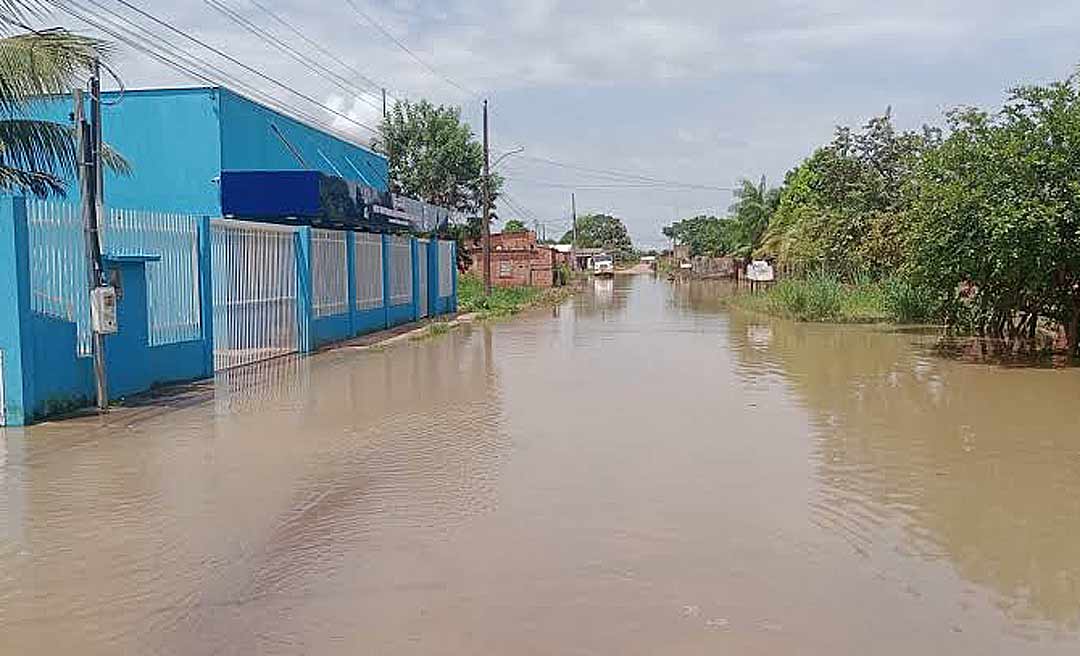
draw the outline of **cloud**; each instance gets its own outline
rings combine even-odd
[[[525,145],[526,152],[591,168],[629,170],[650,176],[726,186],[743,176],[775,180],[828,137],[837,123],[856,123],[892,104],[901,127],[937,121],[943,109],[960,103],[993,105],[1012,84],[1067,75],[1080,58],[1074,35],[1080,27],[1080,4],[1072,0],[955,0],[933,3],[920,0],[588,0],[357,0],[360,6],[439,73],[433,74],[343,4],[327,5],[301,0],[260,0],[371,82],[306,47],[302,50],[348,79],[349,93],[199,3],[159,3],[149,9],[358,122],[375,125],[379,115],[379,86],[387,86],[393,97],[422,98],[458,106],[479,131],[479,96],[492,98],[493,140],[497,146]],[[725,208],[730,199],[723,193],[664,189],[591,189],[577,194],[582,211],[606,211],[625,217],[636,240],[656,242],[660,226],[676,216]],[[564,223],[570,190],[561,185],[597,186],[601,178],[519,159],[512,167],[511,195],[540,217]],[[130,86],[168,85],[191,80],[124,49],[116,66]],[[271,94],[299,110],[330,116],[302,99],[170,36],[187,51],[228,70],[236,80]],[[258,24],[283,36],[285,31],[246,0],[227,0]],[[333,127],[365,140],[371,137],[348,120],[332,117]],[[443,76],[476,93],[457,90]]]

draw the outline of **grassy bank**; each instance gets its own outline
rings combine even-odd
[[[930,295],[898,279],[889,279],[881,281],[866,280],[848,283],[827,275],[813,275],[807,278],[783,280],[761,292],[740,294],[735,297],[734,304],[748,310],[803,322],[866,323],[922,323],[932,321],[937,313],[934,300]]]
[[[557,304],[569,297],[573,292],[571,287],[561,287],[546,289],[522,286],[514,287],[495,287],[490,296],[485,295],[483,281],[476,276],[464,275],[459,278],[458,291],[459,312],[475,313],[482,319],[493,319],[511,316],[532,307]]]

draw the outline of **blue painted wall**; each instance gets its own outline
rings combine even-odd
[[[115,93],[104,94],[107,103],[119,104],[102,106],[103,139],[132,165],[130,176],[117,176],[108,172],[105,182],[106,206],[143,209],[167,212],[220,215],[220,201],[216,180],[221,170],[220,135],[218,115],[217,91],[209,88],[129,91],[121,98]],[[70,97],[54,97],[33,106],[35,116],[71,126],[69,118],[74,106]],[[77,185],[71,180],[67,197],[74,201],[78,199]]]
[[[121,99],[117,93],[102,94],[108,104],[102,108],[104,140],[133,166],[130,176],[107,175],[105,185],[107,206],[214,216],[221,216],[219,178],[221,170],[317,170],[386,190],[388,164],[384,157],[279,113],[225,89],[205,88],[128,90]],[[56,96],[35,104],[32,115],[69,126],[73,104],[70,97]],[[308,166],[302,166],[272,129],[274,125],[301,154]],[[77,201],[77,185],[70,181],[68,197]]]
[[[219,92],[222,157],[220,166],[224,170],[316,170],[384,190],[387,188],[387,160],[380,155],[304,124],[222,88]],[[274,129],[275,127],[304,160],[302,164]]]

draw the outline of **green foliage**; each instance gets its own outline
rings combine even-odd
[[[1000,337],[1016,337],[1028,331],[1041,316],[1050,318],[1065,327],[1070,351],[1076,353],[1080,342],[1080,84],[1074,75],[1066,80],[1043,86],[1023,86],[1010,91],[1003,109],[993,114],[965,108],[949,114],[950,135],[924,156],[913,183],[914,204],[910,221],[910,270],[918,283],[938,293],[951,320],[970,319],[981,332]]]
[[[741,180],[738,188],[732,193],[736,201],[729,207],[736,228],[735,235],[738,241],[731,253],[743,257],[751,255],[759,246],[779,203],[780,190],[768,188],[765,177],[763,175],[758,185],[746,179]]]
[[[674,238],[681,244],[689,246],[692,256],[721,256],[729,253],[739,247],[739,228],[733,220],[701,215],[688,219],[682,220],[664,228],[662,233],[669,238]]]
[[[418,102],[397,101],[381,125],[381,134],[378,145],[389,156],[392,191],[440,206],[475,215],[479,214],[483,196],[483,147],[473,134],[470,127],[462,121],[460,108],[434,105],[424,99]],[[489,190],[493,203],[504,181],[497,174],[490,177]]]
[[[108,56],[109,49],[104,42],[57,28],[25,32],[0,37],[0,191],[31,193],[38,196],[66,193],[65,180],[76,175],[77,141],[72,125],[26,118],[33,106],[42,96],[68,93],[89,75],[94,59]],[[17,17],[28,14],[41,6],[34,3],[7,2],[3,7]],[[112,150],[105,150],[105,164],[120,172],[127,172],[127,163]],[[19,21],[0,21],[0,35]]]
[[[749,294],[738,297],[737,303],[748,309],[798,321],[814,322],[863,323],[887,322],[912,324],[936,320],[940,316],[936,297],[925,290],[897,277],[878,281],[869,276],[856,276],[854,281],[846,281],[827,272],[816,272],[803,277],[782,280],[758,294]]]
[[[494,287],[490,295],[485,295],[483,281],[478,276],[464,275],[459,278],[458,291],[459,310],[468,313],[477,313],[481,319],[497,319],[511,316],[531,307],[543,304],[558,304],[570,296],[569,288],[545,289],[524,286],[506,287]]]
[[[591,214],[577,218],[577,246],[584,248],[603,248],[621,262],[630,257],[634,251],[631,239],[625,225],[620,219],[609,215],[601,214]],[[575,233],[571,230],[564,234],[560,242],[566,244],[571,243]]]
[[[779,260],[782,264],[815,269],[825,268],[839,275],[848,275],[855,270],[883,278],[900,267],[904,254],[905,214],[910,203],[908,189],[913,173],[926,149],[941,139],[936,131],[926,128],[920,133],[895,131],[890,110],[883,115],[872,118],[858,132],[846,127],[838,127],[831,143],[817,150],[787,176],[773,216],[766,230],[757,254]]]
[[[509,219],[504,225],[502,231],[504,233],[517,233],[526,232],[528,229],[526,225],[521,221],[517,219]]]

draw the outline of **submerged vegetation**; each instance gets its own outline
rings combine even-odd
[[[1069,353],[1080,356],[1080,78],[1072,76],[1056,83],[1018,87],[1008,93],[1002,108],[992,111],[964,108],[948,112],[945,128],[925,127],[917,131],[897,131],[889,110],[858,128],[838,127],[831,143],[820,147],[788,174],[779,190],[743,183],[729,218],[697,217],[665,227],[665,234],[688,246],[694,255],[728,255],[771,260],[787,279],[762,295],[741,303],[792,318],[821,321],[884,320],[902,322],[934,322],[984,336],[1014,340],[1034,337],[1037,331],[1056,332]]]
[[[559,287],[548,289],[524,286],[506,287],[494,287],[490,295],[485,295],[483,281],[478,277],[471,275],[463,275],[459,278],[458,291],[458,299],[459,311],[467,313],[475,313],[482,319],[496,319],[511,316],[529,308],[541,305],[559,304],[573,293],[569,287]]]
[[[938,310],[933,297],[900,278],[877,280],[866,278],[849,283],[835,276],[824,273],[816,273],[805,277],[785,279],[759,293],[735,296],[735,304],[746,309],[800,321],[815,322],[859,323],[893,322],[898,323],[921,323],[931,321],[937,316]]]

